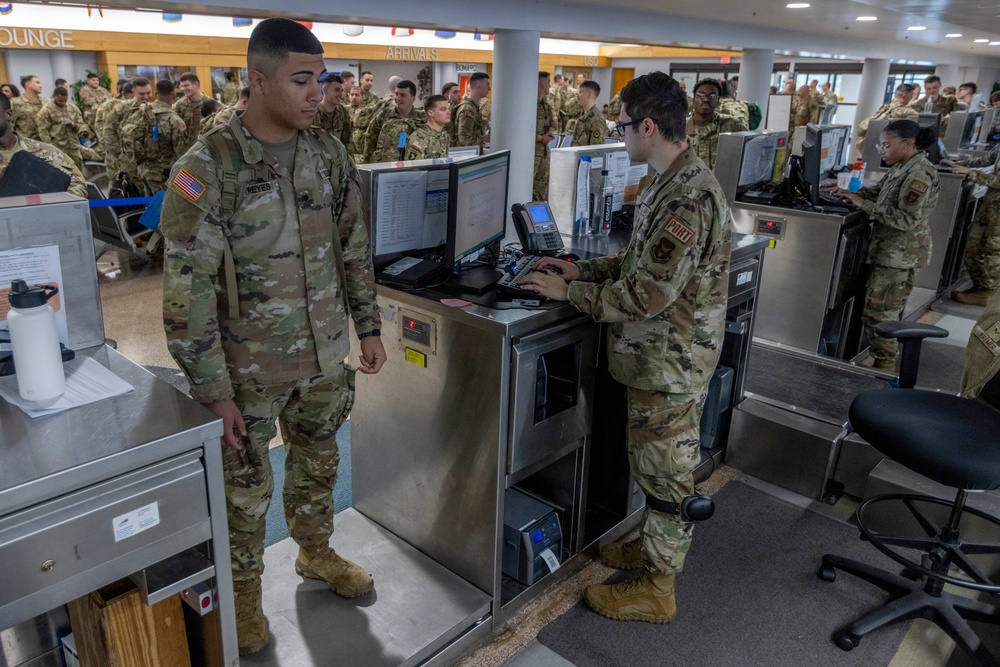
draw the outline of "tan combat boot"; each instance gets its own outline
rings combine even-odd
[[[611,568],[623,570],[632,570],[640,568],[643,564],[641,546],[641,535],[632,540],[615,542],[600,547],[600,559],[602,563]]]
[[[234,581],[234,591],[239,655],[246,655],[258,652],[267,646],[270,638],[268,621],[262,610],[262,595],[260,578],[244,581]]]
[[[895,372],[896,368],[896,359],[875,359],[873,366],[876,369],[891,372]]]
[[[985,307],[992,293],[990,290],[980,290],[973,289],[965,291],[953,293],[952,298],[960,303],[976,306]]]
[[[358,565],[341,557],[329,546],[307,549],[301,547],[295,563],[296,573],[304,577],[325,581],[334,592],[342,597],[353,598],[367,593],[373,589],[374,585],[372,576]]]
[[[677,613],[674,592],[674,574],[667,575],[645,571],[636,579],[612,585],[594,585],[586,588],[585,597],[588,606],[597,613],[612,620],[629,621],[640,621],[658,624],[666,624],[675,619]]]

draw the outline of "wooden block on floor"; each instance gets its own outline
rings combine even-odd
[[[152,606],[145,605],[141,593],[129,579],[123,579],[69,603],[70,618],[82,667],[191,667],[183,614],[179,597],[175,595]]]

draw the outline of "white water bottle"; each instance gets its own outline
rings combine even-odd
[[[7,315],[14,360],[16,378],[20,395],[23,399],[33,401],[45,401],[60,397],[65,391],[65,377],[54,311],[47,301],[59,291],[53,285],[37,285],[29,288],[24,280],[13,280],[9,296],[11,308]]]
[[[601,199],[602,201],[602,213],[599,226],[595,225],[597,229],[596,233],[601,236],[609,236],[610,234],[613,217],[614,184],[606,169],[602,173],[603,187]]]

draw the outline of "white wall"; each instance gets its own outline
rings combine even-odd
[[[54,87],[54,80],[59,77],[67,79],[70,85],[81,79],[85,78],[88,71],[97,71],[95,52],[54,51],[27,49],[9,49],[5,53],[10,82],[20,86],[20,77],[29,74],[37,75],[42,82],[44,96],[49,97]]]
[[[440,94],[444,84],[451,82],[459,83],[459,76],[457,72],[456,63],[452,62],[435,62],[432,66],[432,84],[433,94]],[[475,72],[487,72],[487,65],[484,63],[464,63],[467,64],[475,64]],[[472,72],[464,72],[468,75]]]
[[[411,80],[419,89],[418,74],[421,69],[429,63],[424,62],[402,61],[361,61],[360,66],[361,70],[371,71],[374,77],[373,92],[381,97],[388,93],[388,79],[395,74],[405,80]]]
[[[597,99],[596,103],[599,109],[603,108],[603,105],[610,103],[613,81],[612,68],[605,68],[595,67],[592,71],[593,80],[601,87],[601,92]]]
[[[357,76],[359,73],[357,63],[344,59],[338,59],[324,58],[324,64],[329,72],[338,72],[351,71]]]

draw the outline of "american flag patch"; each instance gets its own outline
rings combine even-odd
[[[174,178],[173,185],[192,201],[197,201],[205,191],[205,185],[186,170],[182,168]]]

